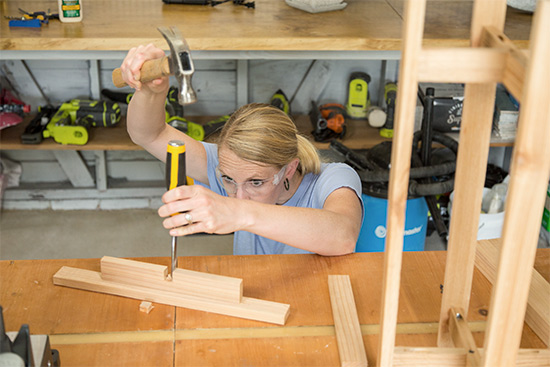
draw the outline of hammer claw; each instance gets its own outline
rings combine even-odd
[[[178,102],[182,105],[196,102],[197,98],[191,84],[191,78],[195,70],[188,45],[178,28],[174,26],[168,27],[158,27],[159,32],[161,33],[169,45],[171,53],[171,61],[170,65],[171,71],[176,77],[180,85],[180,92],[178,98]]]

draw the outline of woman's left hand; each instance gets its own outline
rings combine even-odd
[[[163,226],[170,230],[170,235],[175,236],[183,236],[198,233],[205,233],[226,234],[234,232],[239,229],[238,216],[235,209],[239,206],[239,200],[222,196],[215,193],[210,190],[198,185],[182,186],[173,189],[165,193],[162,197],[164,204],[159,208],[158,213],[161,217],[166,218],[163,222]]]

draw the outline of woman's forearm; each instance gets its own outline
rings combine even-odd
[[[347,188],[335,193],[330,208],[318,209],[268,205],[250,201],[243,201],[242,214],[244,218],[242,229],[285,244],[305,250],[328,256],[344,255],[354,251],[361,225],[361,206],[356,194]],[[333,205],[337,196],[340,203]]]

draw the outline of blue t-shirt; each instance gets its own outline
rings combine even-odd
[[[321,174],[308,174],[304,176],[299,187],[292,197],[282,205],[286,206],[310,208],[322,208],[327,197],[338,188],[347,187],[353,189],[360,200],[362,191],[361,182],[357,172],[347,165],[342,163],[321,164]],[[234,235],[234,255],[275,254],[297,254],[310,252],[297,248],[245,231],[237,231]],[[216,193],[224,196],[228,196],[223,186],[217,179],[215,170],[219,163],[218,156],[218,145],[203,142],[206,151],[208,179],[210,184],[209,188]]]

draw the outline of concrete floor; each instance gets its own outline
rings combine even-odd
[[[153,209],[136,209],[132,210],[95,211],[91,210],[58,211],[50,210],[5,210],[0,213],[0,260],[82,258],[99,258],[106,255],[120,257],[170,256],[170,248],[171,238],[168,233],[162,226],[162,220]],[[207,255],[227,255],[233,252],[233,235],[195,235],[178,239],[178,256]]]
[[[128,257],[170,256],[170,248],[171,238],[162,226],[162,220],[157,214],[156,210],[148,209],[134,209],[130,210],[33,210],[0,210],[0,260],[51,259],[76,258],[99,258],[103,256]],[[178,256],[217,255],[231,255],[233,250],[233,235],[195,235],[178,239]],[[445,246],[435,230],[425,241],[425,250],[445,250]],[[547,247],[550,239],[547,231],[540,231],[546,234],[539,239],[539,247]]]
[[[131,210],[103,210],[99,211],[89,210],[3,210],[0,214],[0,260],[49,259],[76,258],[99,258],[106,255],[120,257],[170,256],[170,246],[171,238],[162,226],[162,220],[153,209],[133,209]],[[233,235],[195,235],[178,239],[178,256],[215,255],[232,255],[233,245]],[[436,234],[426,239],[426,250],[443,250],[444,246]]]

